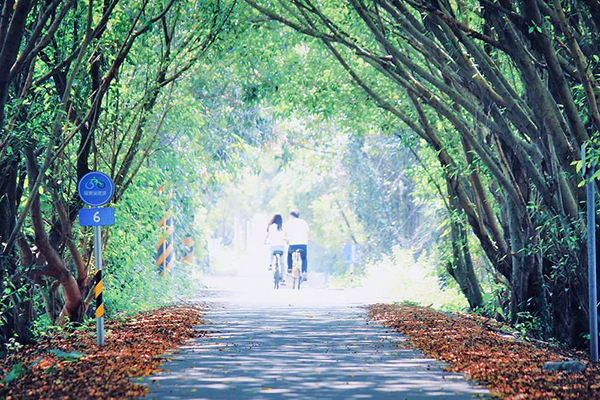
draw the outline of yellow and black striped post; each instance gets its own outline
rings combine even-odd
[[[186,253],[183,259],[183,261],[188,263],[192,265],[195,263],[194,244],[194,241],[191,235],[187,234],[183,241],[185,247]]]
[[[165,216],[159,221],[159,227],[164,231],[163,235],[159,240],[156,250],[156,267],[160,274],[164,276],[167,273],[173,273],[173,267],[175,262],[174,245],[174,219],[172,213],[172,203],[170,203],[169,209]],[[159,194],[163,193],[163,187],[159,187]],[[169,201],[171,201],[171,195],[169,195]]]
[[[96,319],[100,322],[97,327],[97,339],[99,347],[104,345],[103,324],[104,309],[103,298],[103,283],[102,270],[98,270],[95,274],[94,285],[96,304]]]
[[[101,231],[100,226],[94,226],[94,255],[96,267],[96,271],[94,279],[94,287],[96,303],[96,316],[97,346],[104,346],[104,307],[102,294],[103,290],[102,263],[102,257],[101,252],[102,246]]]
[[[161,237],[159,241],[158,245],[156,249],[156,265],[158,272],[162,275],[163,272],[165,268],[165,254],[166,242],[165,238]]]

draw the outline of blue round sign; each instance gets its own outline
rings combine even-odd
[[[110,177],[102,172],[92,171],[82,177],[78,184],[78,193],[83,202],[91,206],[100,206],[109,202],[114,192],[114,185]]]

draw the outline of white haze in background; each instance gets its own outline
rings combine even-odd
[[[453,311],[467,308],[468,303],[456,288],[443,288],[434,268],[434,261],[425,254],[416,260],[410,250],[397,249],[390,255],[385,255],[379,262],[366,265],[364,276],[345,279],[348,287],[341,286],[338,279],[321,273],[309,272],[309,281],[305,288],[291,298],[291,293],[283,293],[291,290],[291,285],[282,286],[279,294],[273,289],[272,272],[268,271],[269,259],[269,246],[264,244],[266,233],[266,227],[271,215],[264,212],[257,212],[245,225],[238,221],[235,228],[235,238],[231,247],[224,247],[213,243],[211,256],[215,274],[204,282],[220,287],[231,289],[247,295],[248,301],[262,299],[265,295],[274,301],[291,301],[297,298],[303,301],[345,301],[351,304],[383,302],[406,302]],[[285,220],[288,213],[281,212]]]

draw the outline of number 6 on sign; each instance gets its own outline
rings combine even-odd
[[[79,221],[81,226],[102,226],[113,225],[115,220],[114,208],[107,207],[108,208],[85,208],[79,210]]]

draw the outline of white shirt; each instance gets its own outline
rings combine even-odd
[[[293,217],[284,224],[284,229],[285,233],[290,245],[308,245],[308,238],[309,228],[307,223],[302,219]]]
[[[277,228],[277,224],[271,224],[268,228],[268,239],[267,237],[268,243],[272,246],[285,246],[284,234],[284,230],[278,230]]]

